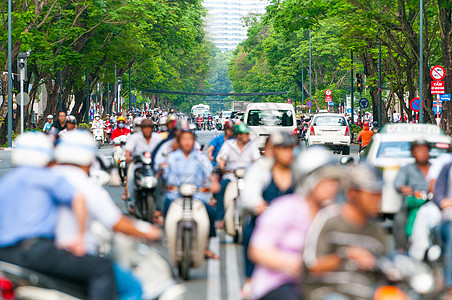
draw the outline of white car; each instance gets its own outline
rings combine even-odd
[[[221,123],[223,129],[224,125],[230,118],[232,111],[228,110],[230,111],[222,111],[221,116]]]
[[[379,169],[382,173],[384,182],[381,212],[384,215],[392,215],[399,212],[402,204],[402,197],[396,190],[394,186],[394,180],[398,173],[399,168],[415,161],[411,154],[411,142],[420,139],[426,140],[431,146],[430,157],[430,161],[436,159],[439,155],[450,151],[452,144],[452,139],[448,136],[436,125],[424,124],[387,124],[378,134],[374,135],[370,143],[360,159],[373,165]]]
[[[307,146],[321,145],[336,151],[341,151],[345,155],[350,155],[350,150],[351,138],[349,125],[345,117],[341,114],[326,113],[328,114],[315,114],[312,119],[307,134]]]
[[[296,136],[297,130],[296,117],[294,108],[291,104],[283,103],[253,103],[248,105],[244,117],[244,122],[250,129],[250,139],[261,149],[263,149],[266,141],[270,134],[277,131],[284,131],[292,133]]]

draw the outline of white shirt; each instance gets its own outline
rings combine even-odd
[[[137,156],[142,154],[145,152],[152,152],[155,148],[162,140],[159,134],[157,133],[152,133],[152,135],[149,144],[147,142],[142,132],[138,133],[136,133],[131,135],[128,139],[125,146],[125,150],[131,152],[133,156]]]
[[[99,221],[105,227],[110,230],[117,224],[122,216],[120,209],[114,203],[107,191],[90,179],[86,173],[78,167],[72,166],[57,166],[52,169],[57,173],[62,176],[83,194],[85,198],[88,215],[85,239],[85,245],[88,254],[97,255],[98,251],[98,242],[96,237],[92,230],[91,225],[93,221]],[[59,214],[57,223],[55,236],[57,245],[64,245],[73,241],[78,233],[78,225],[71,209],[63,206],[59,210]]]
[[[242,151],[238,148],[236,139],[225,141],[217,157],[217,162],[224,158],[226,161],[226,171],[232,171],[238,168],[244,168],[246,169],[251,166],[253,162],[257,160],[261,157],[260,152],[258,148],[254,143],[250,141],[243,147]],[[226,179],[234,180],[236,176],[227,173],[224,177]]]

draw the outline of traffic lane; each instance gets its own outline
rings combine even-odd
[[[12,167],[11,162],[11,151],[9,150],[3,150],[5,151],[0,151],[0,177],[7,173],[11,168]]]

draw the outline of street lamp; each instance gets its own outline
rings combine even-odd
[[[420,21],[419,38],[420,42],[419,51],[419,98],[420,102],[419,117],[419,123],[423,123],[423,109],[424,105],[423,94],[423,0],[420,0]]]
[[[11,22],[11,9],[12,11],[11,4],[12,0],[8,0],[8,81],[8,124],[7,128],[8,132],[8,147],[12,147],[12,117],[13,113],[12,92],[12,52],[12,45]]]
[[[21,135],[24,131],[24,95],[24,81],[26,81],[27,67],[27,59],[30,53],[30,51],[28,52],[20,52],[18,55],[18,69],[20,73],[20,111]]]

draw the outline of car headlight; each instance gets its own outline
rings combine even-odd
[[[151,176],[146,176],[148,177],[143,177],[141,180],[141,186],[145,187],[150,189],[156,187],[158,183],[158,181],[155,177]]]
[[[434,289],[434,279],[432,275],[428,273],[421,273],[413,276],[410,280],[410,284],[411,286],[416,292],[417,293],[422,295],[431,293]]]
[[[243,168],[239,168],[234,171],[236,177],[239,178],[243,178],[245,174],[246,170]]]

